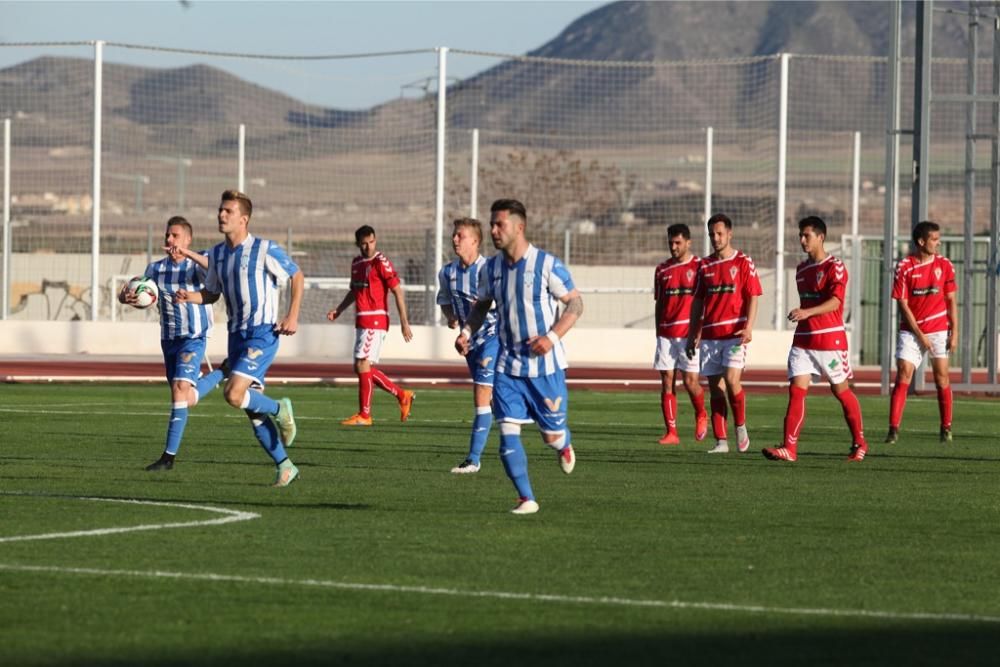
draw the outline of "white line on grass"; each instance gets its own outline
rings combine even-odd
[[[567,595],[494,591],[475,591],[421,586],[386,584],[372,584],[310,579],[294,579],[201,573],[126,570],[13,564],[0,562],[0,570],[18,572],[48,573],[177,580],[307,587],[369,592],[400,593],[437,596],[509,600],[529,602],[713,611],[756,614],[773,614],[803,616],[858,617],[888,620],[919,621],[938,621],[968,623],[1000,624],[1000,617],[975,614],[891,611],[860,609],[809,608],[704,602],[689,602],[676,600],[634,599],[610,596],[571,596]]]
[[[74,497],[70,499],[79,500],[168,507],[196,510],[225,515],[219,518],[195,521],[140,525],[54,533],[0,537],[0,543],[35,540],[59,539],[92,536],[99,536],[132,532],[220,525],[260,518],[259,514],[215,507],[181,503],[88,497]],[[8,494],[1,495],[30,495],[28,494]]]

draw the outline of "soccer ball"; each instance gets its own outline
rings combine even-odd
[[[158,289],[154,280],[141,276],[136,276],[131,279],[128,284],[128,292],[136,297],[137,302],[132,304],[135,308],[142,309],[148,308],[156,303],[158,299]]]

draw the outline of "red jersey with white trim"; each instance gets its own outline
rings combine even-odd
[[[949,330],[949,325],[945,295],[957,291],[953,264],[946,258],[936,254],[930,261],[921,264],[917,255],[911,255],[898,262],[893,288],[892,297],[897,300],[906,300],[922,333],[926,334]],[[900,330],[913,331],[901,313],[900,322]]]
[[[737,250],[733,255],[726,259],[711,257],[704,259],[698,272],[695,297],[703,300],[702,329],[702,339],[723,339],[735,337],[736,333],[744,329],[747,318],[750,297],[762,295],[762,288],[752,258]]]
[[[800,348],[816,350],[837,350],[844,351],[848,349],[846,332],[843,319],[843,310],[848,279],[848,274],[842,260],[830,255],[816,264],[808,259],[799,264],[796,271],[796,282],[800,300],[800,309],[813,308],[833,298],[839,299],[840,303],[836,310],[799,321],[793,337],[793,345]]]
[[[654,297],[659,308],[657,335],[661,337],[674,338],[686,338],[689,332],[691,307],[694,297],[698,271],[702,262],[701,258],[692,255],[687,261],[680,262],[672,257],[656,267],[654,278]]]
[[[356,317],[355,326],[359,328],[385,330],[389,329],[388,291],[401,283],[393,264],[379,251],[371,259],[359,256],[353,260],[351,270],[351,289],[355,297]]]

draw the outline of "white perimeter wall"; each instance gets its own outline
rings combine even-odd
[[[67,355],[71,356],[90,355],[161,355],[158,322],[0,321],[0,355]],[[565,342],[570,363],[578,365],[628,365],[651,368],[655,347],[654,332],[650,329],[601,329],[580,327],[567,334]],[[349,362],[352,357],[354,328],[343,324],[304,324],[295,336],[283,338],[278,358],[285,361],[293,361],[297,358],[310,361]],[[412,362],[429,361],[459,361],[452,344],[458,332],[445,328],[414,326],[414,340],[405,344],[396,326],[388,335],[382,359]],[[773,367],[784,368],[792,338],[790,331],[779,332],[761,329],[754,332],[754,340],[750,346],[750,366],[757,368]],[[226,353],[226,335],[223,327],[217,327],[209,340],[208,353],[211,359],[221,358]]]

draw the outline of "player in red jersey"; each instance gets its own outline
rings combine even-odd
[[[714,252],[703,261],[698,273],[695,296],[691,310],[691,322],[686,351],[689,358],[700,355],[700,374],[708,377],[711,399],[712,427],[717,443],[708,453],[725,453],[729,451],[727,437],[727,396],[733,411],[737,432],[737,450],[742,453],[749,449],[750,441],[746,426],[745,395],[741,385],[741,378],[746,358],[746,346],[751,340],[762,288],[752,259],[732,246],[732,221],[725,214],[716,214],[708,220],[707,225]]]
[[[409,342],[412,338],[403,291],[399,276],[389,259],[376,249],[376,234],[371,226],[365,225],[355,231],[356,244],[362,253],[353,260],[351,270],[351,289],[339,305],[327,313],[328,320],[335,321],[352,303],[356,304],[354,367],[359,379],[359,412],[340,423],[346,426],[368,426],[372,425],[371,406],[373,386],[377,386],[393,395],[399,402],[401,422],[408,419],[414,396],[412,391],[401,389],[373,365],[378,362],[383,342],[389,327],[388,292],[392,293],[395,299],[404,341]]]
[[[901,260],[897,266],[892,296],[898,303],[900,318],[896,352],[897,365],[896,382],[892,392],[887,443],[896,442],[909,386],[916,368],[921,362],[925,352],[930,354],[940,413],[940,442],[951,442],[952,398],[949,376],[949,355],[958,345],[958,328],[955,271],[950,260],[937,254],[940,243],[940,226],[933,222],[923,220],[913,228],[912,237],[916,252]]]
[[[763,456],[773,460],[796,461],[799,434],[805,417],[805,402],[812,377],[826,377],[836,398],[840,401],[852,438],[849,461],[863,461],[868,449],[864,436],[860,405],[848,382],[853,375],[849,361],[847,339],[843,318],[843,307],[848,279],[847,271],[841,260],[827,253],[824,246],[827,230],[824,220],[811,215],[798,222],[800,245],[809,258],[797,266],[796,281],[801,305],[788,313],[787,319],[797,324],[788,358],[789,400],[784,422],[784,438],[782,446],[762,449]]]
[[[695,411],[695,439],[701,442],[707,434],[708,420],[704,404],[703,391],[698,381],[699,363],[698,357],[688,358],[685,352],[697,274],[702,260],[690,252],[691,240],[690,230],[686,224],[673,224],[667,230],[671,258],[656,267],[654,282],[655,311],[657,339],[654,367],[661,374],[661,408],[667,432],[658,442],[662,445],[675,445],[680,443],[676,427],[677,401],[675,382],[680,373]]]

